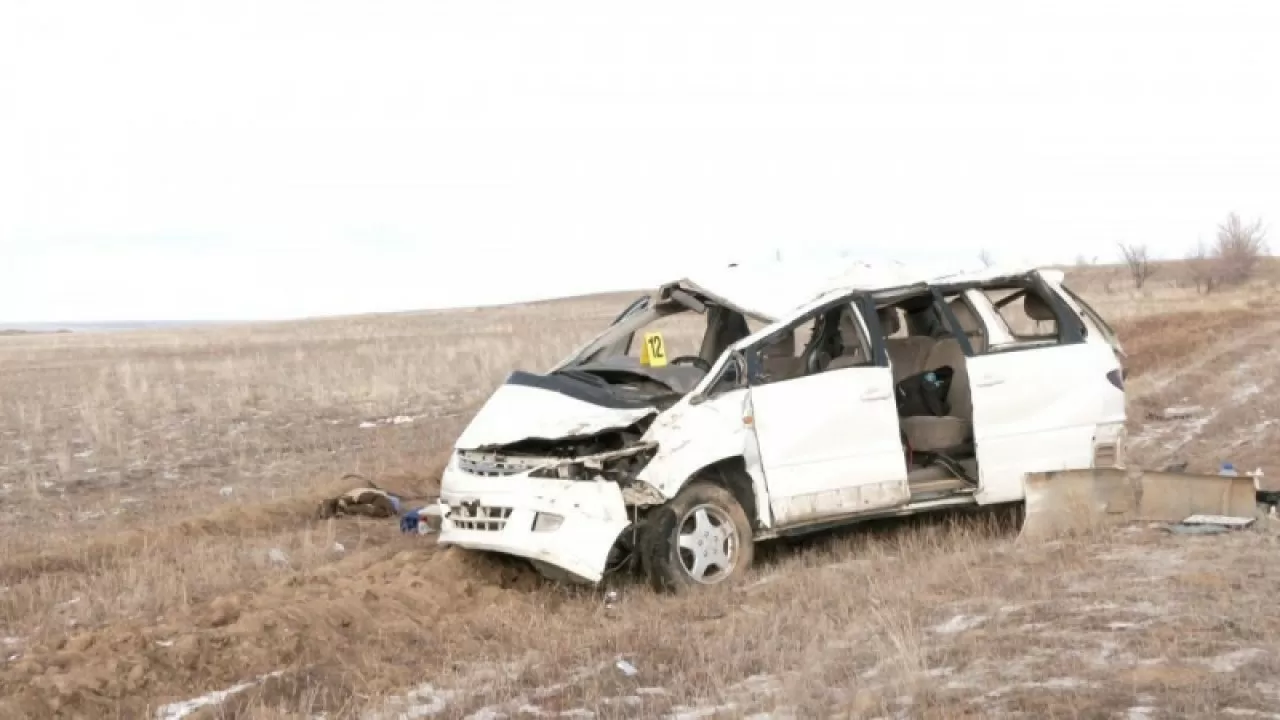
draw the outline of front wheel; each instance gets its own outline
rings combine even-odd
[[[740,504],[728,490],[710,483],[698,482],[688,486],[666,505],[654,510],[649,519],[642,541],[642,560],[647,577],[655,588],[662,591],[681,591],[696,587],[722,584],[736,581],[746,573],[752,563],[754,547],[750,523]]]

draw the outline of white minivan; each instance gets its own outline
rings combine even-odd
[[[1061,271],[1042,269],[995,270],[916,281],[903,271],[887,272],[863,266],[833,278],[731,270],[665,285],[634,302],[602,333],[545,374],[514,371],[460,435],[441,483],[441,544],[526,557],[546,575],[593,583],[615,570],[637,564],[657,588],[679,589],[734,580],[751,566],[754,542],[880,517],[907,515],[945,508],[1022,502],[1026,473],[1122,465],[1125,433],[1124,354],[1107,322],[1064,285]],[[677,333],[690,335],[690,352],[672,357]]]

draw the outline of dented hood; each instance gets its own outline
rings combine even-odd
[[[515,371],[483,406],[455,443],[455,448],[461,450],[491,449],[528,440],[554,440],[587,437],[611,430],[621,430],[659,412],[654,404],[621,396],[607,388],[562,375],[545,376]]]

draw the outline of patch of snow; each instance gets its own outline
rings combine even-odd
[[[220,704],[229,698],[253,687],[271,678],[282,675],[284,671],[277,671],[260,677],[254,681],[239,684],[225,690],[212,692],[197,698],[167,705],[158,709],[156,715],[157,720],[179,720],[193,713],[202,708]]]
[[[396,426],[410,424],[414,423],[418,418],[417,416],[397,415],[398,416],[365,421],[361,422],[359,426],[362,429],[372,429],[381,426]]]
[[[955,634],[965,632],[977,628],[986,622],[989,618],[984,615],[978,615],[970,616],[961,614],[953,617],[945,622],[933,627],[931,631],[941,634]]]
[[[1210,670],[1216,673],[1233,673],[1266,655],[1266,651],[1255,648],[1247,648],[1220,655],[1212,658],[1202,659],[1198,661],[1209,666]]]
[[[1041,681],[1029,681],[1013,685],[1009,685],[987,692],[980,698],[975,699],[974,702],[980,702],[984,699],[991,699],[998,698],[1011,692],[1024,689],[1033,690],[1039,689],[1058,690],[1068,690],[1095,687],[1094,683],[1071,677],[1059,677]]]
[[[1153,706],[1133,706],[1126,711],[1125,720],[1150,720],[1156,711]]]
[[[1256,717],[1276,719],[1280,719],[1280,714],[1266,712],[1252,709],[1234,708],[1226,708],[1222,710],[1224,715],[1234,717]]]
[[[1240,403],[1256,395],[1260,394],[1263,390],[1260,386],[1255,383],[1251,383],[1236,390],[1232,396],[1233,403]]]
[[[640,688],[635,691],[636,694],[642,696],[665,696],[669,694],[668,691],[660,687],[646,687],[644,688]]]
[[[711,718],[720,713],[734,712],[737,708],[736,704],[730,703],[725,705],[697,708],[691,708],[680,706],[673,709],[671,714],[667,715],[667,720],[702,720],[705,718]]]

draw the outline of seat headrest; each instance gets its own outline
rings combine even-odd
[[[979,319],[970,308],[961,298],[957,298],[949,303],[949,307],[956,318],[960,326],[960,330],[966,334],[972,334],[981,333],[983,329],[983,325]]]
[[[839,331],[843,344],[857,343],[860,336],[860,331],[851,309],[847,309],[841,313],[839,321]]]
[[[893,335],[899,331],[901,327],[900,316],[896,307],[885,307],[877,309],[877,314],[883,334],[887,336]]]
[[[790,357],[795,357],[795,335],[794,331],[790,331],[778,337],[773,343],[766,346],[762,354],[771,357],[783,356]]]
[[[1038,322],[1056,322],[1056,316],[1049,304],[1038,295],[1028,292],[1023,297],[1023,305],[1024,311],[1028,317]]]

